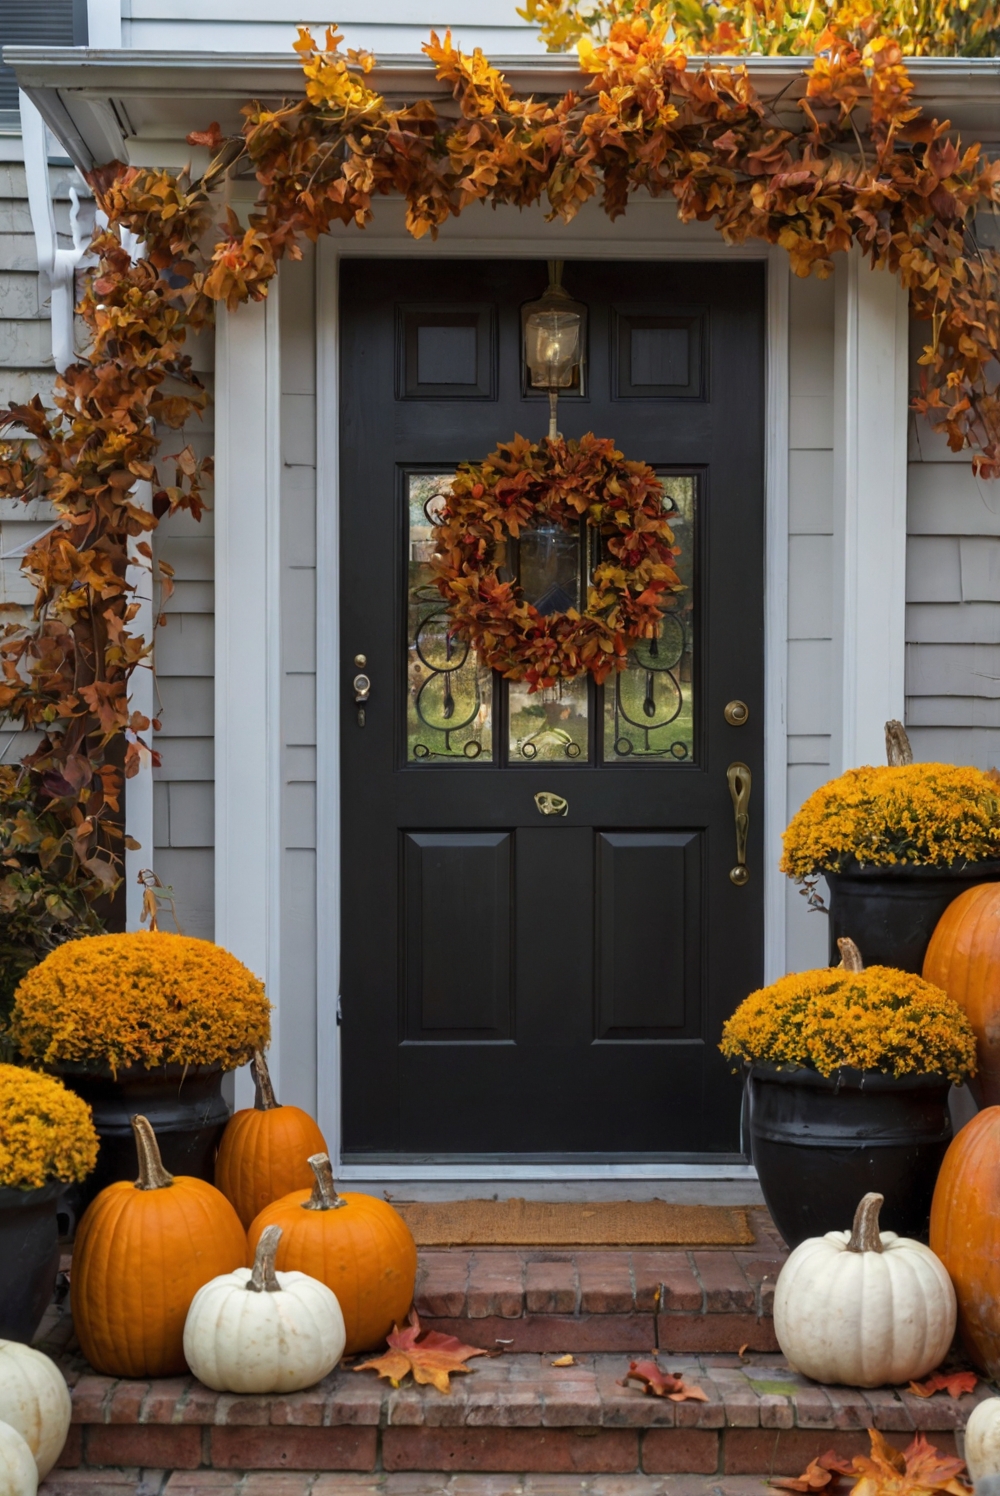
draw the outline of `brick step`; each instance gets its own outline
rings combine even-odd
[[[743,1348],[763,1352],[777,1350],[772,1319],[774,1285],[787,1252],[766,1211],[755,1207],[748,1212],[755,1236],[754,1247],[737,1250],[719,1248],[654,1250],[499,1248],[422,1250],[414,1300],[423,1323],[490,1350],[500,1345],[517,1352],[648,1352],[655,1347],[672,1352],[736,1352]]]
[[[844,1456],[868,1450],[867,1428],[883,1428],[905,1445],[916,1428],[926,1431],[938,1447],[951,1453],[968,1414],[989,1388],[955,1401],[942,1393],[923,1400],[902,1389],[821,1388],[792,1371],[778,1354],[660,1356],[663,1369],[682,1372],[708,1394],[708,1401],[673,1403],[618,1384],[629,1362],[622,1354],[581,1354],[572,1367],[554,1367],[550,1355],[504,1354],[474,1362],[471,1374],[453,1377],[449,1395],[407,1382],[397,1390],[371,1373],[341,1367],[315,1389],[285,1397],[245,1397],[212,1393],[191,1377],[145,1383],[94,1376],[69,1355],[64,1364],[73,1388],[73,1429],[61,1462],[62,1468],[129,1467],[163,1470],[548,1473],[748,1475],[797,1472],[831,1446]]]
[[[56,1471],[39,1487],[43,1496],[774,1496],[764,1480],[758,1477],[611,1475],[489,1475],[429,1473],[372,1474],[253,1471],[190,1471],[172,1472],[132,1469],[94,1471]]]

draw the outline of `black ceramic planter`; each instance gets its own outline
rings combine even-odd
[[[808,1237],[850,1227],[858,1203],[869,1190],[884,1195],[881,1227],[909,1237],[925,1238],[936,1175],[952,1134],[948,1100],[951,1082],[940,1076],[914,1075],[897,1078],[877,1072],[845,1068],[826,1078],[806,1068],[780,1070],[767,1064],[749,1067],[747,1117],[752,1156],[767,1207],[781,1235],[792,1248]]]
[[[0,1338],[30,1343],[52,1298],[59,1268],[60,1252],[57,1213],[65,1185],[58,1180],[35,1189],[0,1188]]]
[[[219,1067],[185,1067],[176,1063],[151,1070],[136,1065],[119,1071],[115,1078],[110,1071],[65,1064],[58,1070],[65,1084],[90,1104],[100,1144],[97,1166],[85,1183],[71,1192],[70,1201],[78,1213],[107,1185],[118,1180],[134,1180],[137,1175],[137,1157],[130,1119],[135,1114],[146,1115],[156,1134],[164,1165],[170,1173],[194,1176],[213,1182],[216,1150],[231,1112],[221,1093],[223,1070]]]
[[[969,887],[979,883],[1000,880],[1000,861],[986,861],[945,867],[924,867],[855,865],[842,872],[825,874],[829,890],[829,925],[831,965],[840,962],[837,939],[846,936],[855,941],[866,965],[888,965],[919,974],[933,930],[947,906]]]

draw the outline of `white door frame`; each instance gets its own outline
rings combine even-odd
[[[632,204],[627,221],[573,226],[531,224],[529,213],[493,212],[485,236],[463,233],[463,223],[447,226],[437,243],[414,240],[404,233],[396,215],[378,203],[375,222],[360,235],[354,230],[321,238],[317,247],[317,1114],[332,1154],[339,1161],[340,778],[339,733],[342,702],[339,641],[339,263],[342,257],[549,257],[661,260],[763,260],[767,265],[766,406],[765,407],[765,777],[762,823],[765,837],[765,979],[772,980],[784,970],[785,881],[777,869],[780,835],[785,826],[788,505],[788,257],[784,251],[759,244],[727,247],[714,229],[680,224],[670,202]],[[406,1165],[340,1169],[340,1177],[369,1179],[754,1178],[750,1166],[713,1164],[474,1167],[428,1160]],[[380,232],[382,219],[398,221]]]

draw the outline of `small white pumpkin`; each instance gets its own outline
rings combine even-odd
[[[258,1243],[253,1269],[241,1268],[211,1280],[196,1293],[186,1319],[183,1342],[185,1357],[193,1373],[212,1390],[249,1394],[293,1392],[314,1385],[334,1368],[344,1351],[346,1340],[344,1320],[337,1297],[326,1285],[299,1271],[275,1273],[274,1259],[283,1228],[273,1225],[264,1230]]]
[[[0,1421],[0,1496],[36,1496],[38,1485],[38,1472],[32,1450],[21,1434],[8,1423]]]
[[[977,1485],[984,1477],[1000,1476],[1000,1397],[992,1397],[981,1402],[973,1409],[965,1429],[965,1459],[972,1479]]]
[[[58,1366],[43,1353],[16,1341],[0,1340],[0,1419],[16,1429],[28,1444],[36,1462],[39,1480],[44,1479],[56,1462],[66,1441],[71,1419],[71,1402],[68,1387]]]
[[[903,1383],[927,1374],[941,1363],[953,1340],[957,1313],[955,1292],[944,1265],[926,1245],[878,1228],[878,1216],[884,1196],[869,1192],[858,1206],[852,1232],[834,1232],[804,1241],[793,1251],[779,1274],[774,1301],[774,1325],[779,1347],[797,1370],[821,1383],[866,1387]]]

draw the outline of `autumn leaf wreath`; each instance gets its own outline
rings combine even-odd
[[[451,636],[470,643],[484,663],[513,681],[528,680],[532,693],[559,679],[591,673],[598,684],[626,665],[629,642],[653,638],[674,594],[685,590],[673,565],[678,554],[662,484],[648,464],[625,460],[612,441],[587,434],[578,441],[547,438],[536,444],[520,436],[500,445],[481,464],[462,463],[437,517],[436,583],[448,606]],[[516,580],[502,580],[512,540],[536,525],[555,522],[569,530],[582,520],[600,536],[584,608],[542,614],[525,599]]]

